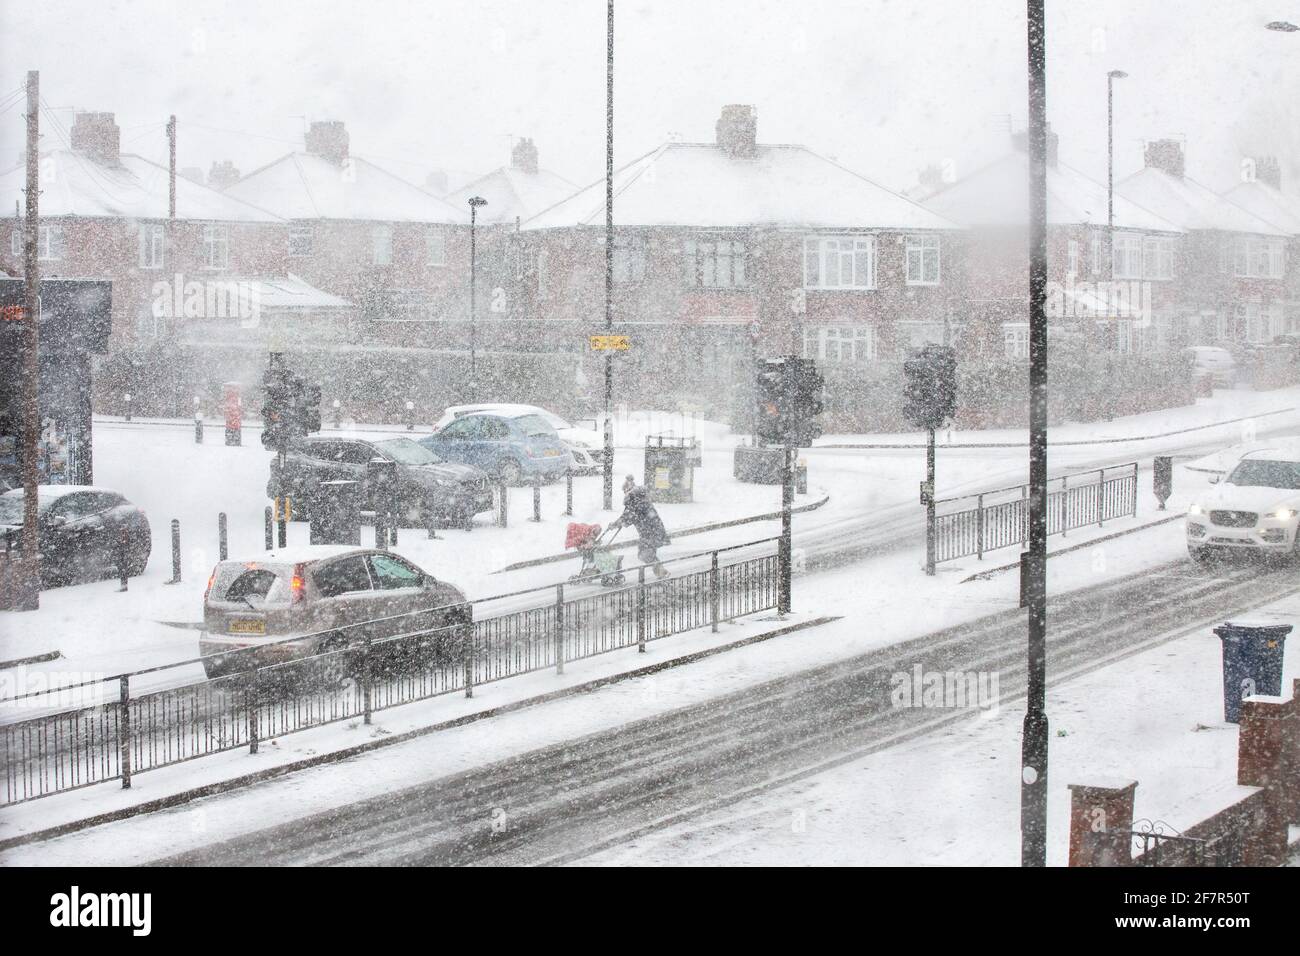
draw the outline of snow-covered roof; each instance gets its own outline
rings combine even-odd
[[[760,225],[853,228],[891,228],[953,230],[959,227],[931,211],[800,145],[758,145],[754,158],[736,158],[713,144],[668,143],[617,170],[614,179],[614,215],[616,224],[630,226],[738,227]],[[605,182],[603,178],[521,224],[528,230],[604,224],[605,218]]]
[[[462,210],[364,159],[354,156],[341,166],[315,155],[296,151],[250,173],[224,190],[224,194],[271,210],[285,219],[315,219],[468,224],[468,210]]]
[[[256,303],[261,309],[275,311],[309,310],[343,308],[352,306],[349,301],[313,286],[304,280],[290,273],[281,277],[262,277],[234,280],[236,290],[241,299],[256,297]]]
[[[227,564],[286,564],[309,563],[328,559],[350,553],[369,553],[372,549],[347,545],[297,545],[267,552],[259,552],[253,557],[242,559],[230,559]]]
[[[1180,178],[1156,167],[1147,167],[1116,183],[1115,192],[1187,230],[1218,230],[1283,236],[1284,231],[1213,192],[1207,187],[1185,176]]]
[[[968,226],[1021,226],[1029,222],[1029,170],[1027,154],[1017,150],[940,189],[923,201],[925,206],[946,217]],[[1047,220],[1050,225],[1107,225],[1107,187],[1066,164],[1047,166]],[[1117,228],[1162,232],[1182,232],[1178,225],[1117,194],[1114,201],[1114,221]]]
[[[168,169],[136,154],[121,154],[119,166],[104,165],[84,154],[70,149],[55,149],[42,153],[41,217],[75,216],[144,219],[167,219],[169,211]],[[176,212],[179,219],[230,222],[279,222],[280,218],[265,208],[179,176],[176,180]],[[25,164],[21,163],[0,174],[0,202],[5,209],[12,210],[16,199],[21,205],[25,183]]]
[[[468,199],[476,195],[487,200],[487,205],[480,208],[477,215],[478,221],[486,223],[514,222],[516,218],[525,220],[571,196],[578,189],[577,185],[556,174],[543,169],[531,174],[515,166],[503,166],[447,195],[445,200],[457,208],[466,209]]]
[[[1300,198],[1280,190],[1259,180],[1239,183],[1240,184],[1223,194],[1224,198],[1259,218],[1294,235],[1300,235]]]

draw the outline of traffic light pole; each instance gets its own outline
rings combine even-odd
[[[605,290],[605,330],[608,335],[613,330],[613,268],[614,250],[613,189],[614,97],[614,0],[607,0],[607,27],[606,180]],[[604,416],[603,509],[609,512],[613,506],[613,466],[614,448],[611,412],[613,385],[612,352],[606,350],[604,373]]]
[[[931,576],[935,574],[936,557],[935,552],[935,466],[936,462],[935,435],[935,429],[932,427],[927,430],[927,473],[926,478],[928,492],[926,496],[926,574]]]
[[[778,548],[778,570],[779,574],[778,615],[785,615],[791,612],[792,578],[792,508],[794,495],[793,474],[794,448],[787,443],[783,449],[782,516],[782,530]]]

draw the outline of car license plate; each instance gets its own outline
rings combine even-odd
[[[264,635],[266,631],[265,621],[257,619],[237,619],[229,622],[228,632],[232,634],[249,634]]]
[[[557,449],[548,449],[544,451],[544,457],[558,457],[560,453]]]

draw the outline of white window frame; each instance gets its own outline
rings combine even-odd
[[[210,271],[221,271],[227,269],[229,265],[229,236],[227,226],[220,224],[207,224],[203,226],[202,239],[204,250],[204,268]]]
[[[1144,236],[1142,242],[1142,278],[1153,280],[1169,280],[1173,278],[1174,240],[1166,236]]]
[[[1077,240],[1071,239],[1067,241],[1067,275],[1072,278],[1078,276],[1079,270],[1080,245]]]
[[[612,266],[614,281],[623,283],[643,281],[646,270],[646,250],[644,237],[639,235],[620,235],[615,238]]]
[[[1285,273],[1285,240],[1246,236],[1238,236],[1233,239],[1231,256],[1232,260],[1233,276],[1241,278],[1258,278],[1281,279]]]
[[[804,357],[832,364],[848,365],[863,364],[874,361],[877,357],[877,344],[874,326],[857,323],[845,323],[837,325],[809,326],[804,327]]]
[[[1102,273],[1102,258],[1104,246],[1102,234],[1100,230],[1094,229],[1091,234],[1091,271],[1092,275],[1097,276]]]
[[[165,251],[166,233],[164,225],[159,223],[147,223],[140,226],[139,235],[139,268],[147,270],[155,270],[163,268],[165,264]]]
[[[42,223],[38,225],[37,244],[38,260],[43,261],[60,261],[65,253],[63,229],[61,225],[54,223]],[[11,237],[11,255],[20,258],[24,255],[25,226],[20,223],[14,227]]]
[[[371,265],[376,266],[391,266],[393,261],[394,242],[393,229],[391,225],[377,225],[372,227],[370,231],[371,249]]]
[[[877,250],[875,237],[868,235],[807,236],[804,241],[804,285],[805,289],[858,290],[874,291],[877,287]],[[848,283],[843,281],[846,261],[851,271]],[[831,273],[828,263],[834,263],[835,282],[828,282]],[[860,276],[858,271],[866,271],[866,276]],[[858,269],[863,262],[864,268]]]
[[[312,255],[314,244],[314,231],[311,225],[291,225],[289,235],[288,256],[295,258],[303,258]]]
[[[1028,323],[1003,323],[1002,327],[1003,335],[1003,351],[1005,357],[1015,359],[1029,359],[1029,328]]]
[[[1143,239],[1141,235],[1133,233],[1116,233],[1113,238],[1112,251],[1112,279],[1141,279],[1143,262]]]
[[[940,237],[936,235],[909,235],[906,240],[905,249],[905,264],[906,284],[910,286],[938,286],[941,281],[941,246]],[[914,263],[919,267],[917,271],[913,270]],[[928,268],[933,264],[933,272]],[[931,252],[934,258],[929,261]]]
[[[434,228],[426,231],[425,238],[426,263],[431,266],[442,267],[446,266],[448,262],[447,255],[447,235],[443,230]]]
[[[726,236],[687,239],[683,245],[687,284],[694,287],[716,289],[741,288],[749,288],[748,264],[749,250],[744,241]]]

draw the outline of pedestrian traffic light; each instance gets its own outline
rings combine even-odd
[[[783,364],[780,360],[760,359],[757,367],[755,433],[761,442],[767,444],[781,444],[785,438],[782,424],[782,410],[784,385]]]
[[[281,452],[286,451],[291,436],[290,423],[292,415],[292,378],[279,353],[273,353],[263,378],[264,402],[261,411],[263,426],[261,441],[265,448]]]
[[[930,430],[937,429],[954,416],[957,402],[956,355],[952,348],[939,345],[927,345],[904,362],[903,416],[913,426]]]
[[[302,394],[302,403],[298,409],[297,417],[300,434],[305,435],[320,431],[322,427],[320,404],[321,404],[321,386],[312,384],[306,386]]]
[[[823,378],[810,358],[760,359],[757,371],[757,425],[755,432],[763,443],[805,447],[822,434],[821,425],[814,419],[823,412]]]

